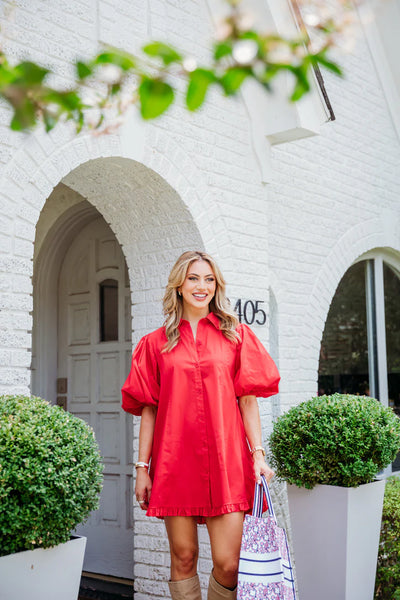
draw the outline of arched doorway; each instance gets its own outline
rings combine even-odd
[[[85,381],[85,360],[74,359],[85,349],[84,340],[91,336],[92,317],[85,316],[85,307],[74,306],[64,310],[64,314],[76,312],[73,319],[69,314],[70,322],[75,328],[75,350],[63,350],[70,365],[70,371],[59,372],[59,353],[60,274],[68,253],[77,244],[83,244],[90,231],[84,229],[100,216],[107,224],[125,258],[129,273],[131,303],[126,303],[125,318],[130,324],[132,314],[132,342],[127,342],[126,369],[129,365],[132,347],[142,336],[163,323],[162,297],[170,268],[181,252],[190,248],[204,249],[204,243],[197,222],[178,192],[159,174],[143,164],[131,159],[116,156],[97,158],[84,162],[67,174],[53,190],[43,206],[36,228],[34,263],[32,388],[33,392],[53,402],[63,402],[66,395],[68,404],[72,388],[77,399],[84,399],[84,394],[76,382]],[[100,278],[96,274],[97,298],[92,304],[99,320],[95,330],[99,340],[113,330],[112,319],[101,326],[101,311],[105,311],[107,300],[115,305],[115,275],[100,258],[93,258],[93,264],[101,263],[104,268]],[[161,522],[152,524],[152,531],[161,541],[159,550],[153,552],[153,539],[131,533],[138,579],[143,562],[156,568],[160,561],[159,552],[167,554],[164,546],[165,530]],[[132,519],[133,501],[127,497],[126,509],[116,508],[119,498],[116,485],[110,479],[110,501],[107,522],[111,528],[115,519]],[[134,436],[129,448],[127,463],[137,457],[138,423],[134,421]],[[133,514],[138,531],[146,517],[138,508]],[[77,286],[69,296],[85,303],[84,292]],[[79,280],[85,278],[80,272],[84,265],[69,268]],[[212,234],[211,222],[208,212],[203,214],[208,234]],[[71,364],[74,360],[74,378],[75,389],[70,386]],[[106,339],[98,344],[111,346],[115,341]],[[92,369],[89,380],[99,388],[101,383],[92,378]],[[130,296],[125,275],[125,299]],[[90,347],[89,356],[95,355],[99,348]],[[132,566],[132,552],[126,552],[126,556]],[[99,543],[95,552],[104,549],[105,543]],[[102,426],[110,425],[112,418],[102,421]],[[85,401],[76,407],[84,413]],[[57,392],[57,378],[60,390],[67,389],[67,393]],[[128,577],[132,579],[134,570],[130,567]],[[76,261],[86,252],[81,248]],[[112,455],[112,449],[104,447],[104,451]],[[101,419],[96,415],[95,430]],[[62,334],[68,343],[70,333]],[[114,362],[106,360],[107,368]],[[132,421],[130,416],[126,416],[130,426]],[[107,573],[106,567],[100,567],[103,573]],[[198,213],[201,205],[195,205]],[[91,525],[98,526],[95,520]]]
[[[133,514],[132,479],[133,446],[132,419],[120,410],[120,388],[126,376],[131,354],[131,307],[129,282],[124,255],[114,233],[97,210],[77,194],[60,186],[53,196],[63,193],[77,201],[60,214],[41,242],[41,250],[35,262],[34,291],[34,352],[32,386],[32,392],[63,406],[70,412],[88,422],[94,430],[104,462],[104,485],[98,510],[92,513],[87,523],[77,528],[77,533],[87,537],[84,571],[132,579],[133,567]],[[43,212],[42,218],[47,221],[53,207],[50,199],[48,210]]]

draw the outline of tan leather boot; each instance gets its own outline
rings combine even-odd
[[[208,594],[208,600],[236,600],[236,588],[233,590],[226,588],[217,582],[211,572],[209,583]]]
[[[168,583],[172,600],[201,600],[201,591],[199,579],[197,574],[193,577],[188,579],[177,581],[169,581]]]

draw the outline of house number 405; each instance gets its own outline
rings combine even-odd
[[[256,323],[263,326],[266,322],[266,314],[264,310],[259,306],[265,301],[257,300],[246,300],[238,299],[236,303],[234,308],[239,318],[240,322],[244,322],[250,325]]]

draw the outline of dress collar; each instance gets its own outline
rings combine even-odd
[[[208,319],[218,330],[220,327],[220,321],[218,317],[212,312],[211,312],[207,315],[206,319]]]
[[[205,319],[209,321],[214,325],[216,329],[220,329],[220,321],[218,317],[212,312],[210,312],[207,316],[199,320],[201,321]],[[181,319],[179,325],[180,326],[184,323],[190,323],[185,319]]]

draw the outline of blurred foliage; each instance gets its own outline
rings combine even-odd
[[[186,57],[174,47],[161,41],[153,41],[144,45],[139,57],[116,48],[106,48],[91,60],[77,60],[75,64],[75,82],[69,89],[59,90],[47,83],[53,72],[31,61],[12,64],[4,53],[0,52],[0,96],[14,109],[10,127],[18,131],[32,129],[41,121],[48,132],[60,121],[73,121],[78,132],[83,128],[107,132],[110,111],[112,127],[119,125],[126,110],[132,104],[138,105],[143,119],[154,119],[166,112],[177,96],[178,80],[185,83],[185,106],[190,111],[198,110],[205,103],[209,87],[217,88],[228,97],[238,93],[244,81],[251,79],[259,83],[267,92],[271,92],[271,83],[282,72],[291,74],[294,83],[289,99],[294,102],[300,100],[311,88],[312,69],[321,66],[339,75],[343,74],[337,63],[330,58],[330,51],[335,42],[333,36],[341,27],[331,18],[325,21],[313,18],[312,27],[318,34],[318,44],[311,45],[304,23],[300,18],[298,36],[289,40],[277,34],[260,33],[250,25],[240,9],[238,0],[226,0],[229,8],[226,18],[221,22],[212,45],[212,55],[208,66],[199,66],[193,57]]]
[[[375,600],[400,600],[400,478],[393,476],[387,479],[385,488],[379,550],[378,557],[375,590]]]

